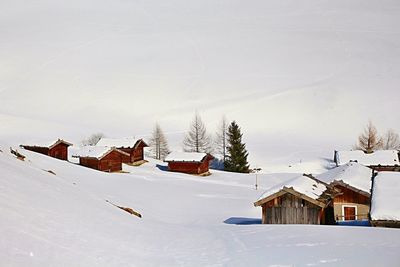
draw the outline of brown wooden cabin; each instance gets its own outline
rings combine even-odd
[[[168,163],[168,171],[187,173],[188,174],[203,174],[209,172],[209,167],[210,161],[214,159],[214,157],[208,153],[186,152],[172,152],[166,157],[164,161]]]
[[[370,200],[371,196],[370,192],[371,190],[371,180],[374,173],[370,168],[356,162],[350,162],[327,171],[326,172],[316,176],[316,178],[328,184],[341,192],[341,194],[336,195],[333,200],[334,216],[337,223],[348,221],[365,221],[369,219]]]
[[[84,148],[83,151],[78,152],[74,157],[79,157],[79,164],[86,167],[101,171],[108,172],[117,172],[122,170],[123,157],[129,157],[129,154],[120,150],[115,148],[103,147],[94,147],[91,151],[89,146],[89,148]]]
[[[128,156],[124,156],[123,159],[123,163],[132,163],[144,160],[144,148],[149,146],[141,139],[125,138],[121,139],[103,138],[96,144],[99,146],[103,146],[114,147],[120,150],[129,154]]]
[[[326,213],[329,213],[329,205],[334,195],[338,193],[336,190],[332,190],[329,186],[313,178],[316,182],[304,190],[312,193],[314,190],[319,191],[318,198],[315,199],[295,189],[288,182],[288,186],[280,186],[280,190],[273,189],[266,192],[254,205],[262,207],[262,224],[332,224],[332,222],[328,222],[329,218]],[[299,180],[312,179],[312,178],[303,175],[302,177],[295,178]]]
[[[68,147],[72,145],[72,144],[61,139],[59,139],[55,141],[48,144],[42,145],[21,145],[24,149],[32,151],[46,155],[55,158],[62,160],[68,160]]]
[[[333,181],[330,185],[339,190],[341,194],[336,195],[333,200],[333,204],[335,217],[336,222],[343,221],[369,220],[370,198],[370,193],[369,193],[347,184],[342,181]]]

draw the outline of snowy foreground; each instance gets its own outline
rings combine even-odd
[[[0,194],[0,266],[300,266],[400,266],[400,230],[362,227],[279,225],[259,225],[261,211],[253,206],[253,202],[260,196],[265,189],[298,174],[265,174],[259,176],[261,188],[257,192],[254,188],[255,176],[213,171],[213,176],[201,177],[165,172],[163,163],[150,162],[140,167],[124,167],[128,173],[112,174],[103,173],[27,151],[21,150],[27,157],[25,161],[14,159],[5,146],[0,146]],[[143,215],[142,220],[108,204],[106,199],[120,206],[133,208]],[[56,176],[47,171],[52,170]]]

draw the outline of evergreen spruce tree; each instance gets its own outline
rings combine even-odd
[[[226,171],[246,173],[249,172],[249,165],[247,161],[248,153],[245,145],[242,141],[242,134],[240,128],[234,120],[229,126],[227,136],[228,138],[227,155],[224,166]]]

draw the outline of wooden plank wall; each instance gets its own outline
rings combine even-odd
[[[265,223],[270,224],[320,224],[319,217],[320,209],[316,208],[311,208],[306,206],[304,207],[276,207],[266,208],[266,218]]]

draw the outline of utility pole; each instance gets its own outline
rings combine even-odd
[[[256,175],[255,174],[256,178],[255,185],[255,190],[259,189],[258,188],[258,172],[261,171],[261,168],[256,168],[258,167],[254,168],[253,167],[253,171],[254,171]]]

